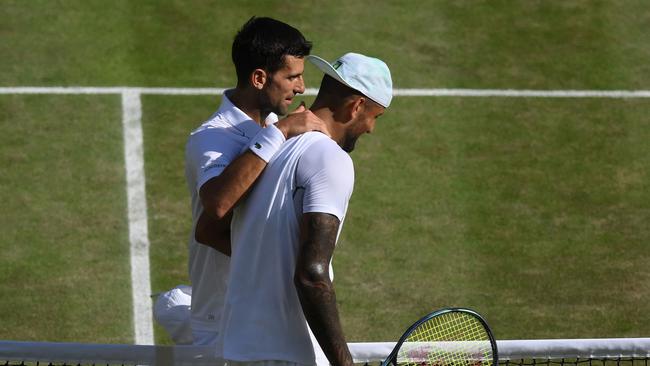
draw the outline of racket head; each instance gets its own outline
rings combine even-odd
[[[417,321],[402,336],[389,356],[381,365],[421,365],[444,366],[497,366],[498,360],[498,354],[495,339],[486,321],[477,313],[471,309],[459,308],[447,308],[430,313]]]

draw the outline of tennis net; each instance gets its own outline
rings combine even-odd
[[[0,365],[123,365],[188,366],[219,365],[224,363],[214,357],[212,349],[208,347],[184,346],[113,345],[103,344],[0,341]],[[520,340],[509,340],[497,341],[499,356],[499,364],[505,366],[630,366],[649,366],[650,354],[650,338],[617,338],[611,339]],[[349,343],[355,362],[361,365],[377,365],[388,356],[395,344],[394,342],[382,342],[378,343]]]

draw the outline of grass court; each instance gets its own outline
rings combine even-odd
[[[650,335],[650,271],[648,249],[650,241],[650,98],[574,98],[397,96],[373,133],[360,139],[353,154],[357,182],[334,260],[335,284],[345,333],[350,341],[394,341],[410,323],[431,310],[448,306],[472,307],[486,317],[498,339],[646,337]],[[352,50],[384,59],[391,69],[396,89],[650,90],[649,8],[644,1],[359,1],[355,2],[279,1],[22,1],[0,0],[0,87],[46,86],[227,88],[236,82],[229,49],[235,32],[251,15],[270,16],[292,24],[314,42],[313,53],[330,60]],[[133,332],[122,106],[119,94],[33,95],[3,93],[0,97],[0,195],[3,208],[0,218],[0,339],[108,343],[133,343]],[[188,133],[217,110],[218,95],[141,95],[152,290],[156,293],[187,282],[187,240],[191,224],[189,199],[183,173],[183,150]],[[306,65],[307,87],[317,88],[320,76],[316,67]],[[155,343],[170,344],[161,328],[155,327]]]

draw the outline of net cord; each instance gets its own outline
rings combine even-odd
[[[81,364],[112,364],[169,365],[213,365],[222,363],[213,355],[213,348],[192,346],[158,346],[136,345],[38,342],[0,341],[0,361],[23,361],[27,362],[46,361],[54,363]],[[607,339],[564,339],[542,340],[498,340],[499,360],[532,359],[595,358],[599,359],[644,358],[650,357],[650,338],[611,338]],[[364,363],[381,362],[390,354],[396,343],[390,342],[356,343],[349,343],[351,352],[356,363]]]

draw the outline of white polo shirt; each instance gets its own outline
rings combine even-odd
[[[231,229],[232,249],[231,268],[222,323],[222,327],[217,344],[217,355],[228,360],[243,361],[279,360],[308,365],[315,364],[314,350],[293,280],[299,246],[300,221],[303,213],[320,212],[335,215],[340,221],[339,234],[342,227],[354,182],[354,171],[351,158],[330,138],[318,132],[309,132],[286,141],[271,160],[249,196],[235,209]]]
[[[231,90],[224,92],[219,110],[190,135],[186,145],[185,160],[185,169],[186,179],[191,198],[193,224],[189,242],[189,273],[192,286],[191,313],[191,326],[193,331],[218,332],[222,312],[230,258],[211,248],[195,241],[195,230],[197,221],[203,210],[199,194],[201,186],[212,178],[218,176],[247,146],[251,138],[261,130],[260,126],[230,101],[226,94],[230,94]],[[278,117],[274,114],[270,114],[265,123],[276,123]]]

